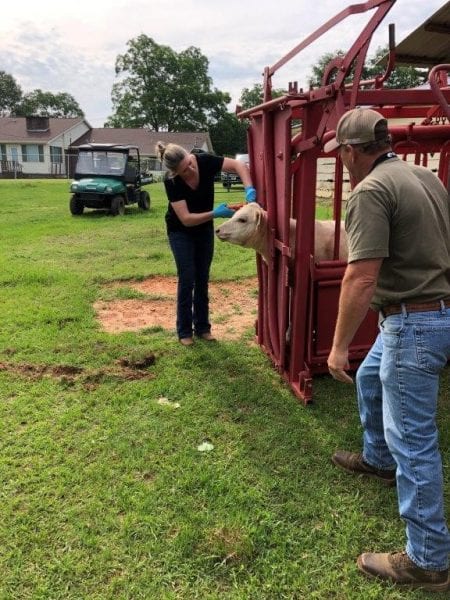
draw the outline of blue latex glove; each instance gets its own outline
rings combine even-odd
[[[213,212],[213,216],[214,218],[219,217],[224,218],[231,217],[234,213],[234,211],[227,206],[226,203],[223,203],[214,208]]]
[[[254,202],[256,201],[256,189],[252,186],[249,186],[245,187],[245,198],[247,203]]]

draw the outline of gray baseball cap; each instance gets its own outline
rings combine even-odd
[[[336,132],[336,136],[329,141],[324,146],[324,152],[328,154],[342,145],[355,145],[384,140],[388,137],[388,131],[387,120],[379,113],[371,109],[355,108],[345,113],[340,119],[337,125]],[[381,122],[384,122],[384,126],[376,129],[376,125]]]

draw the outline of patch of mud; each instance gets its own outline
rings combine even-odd
[[[142,281],[134,281],[121,284],[114,284],[113,288],[124,287],[131,288],[147,295],[147,298],[105,301],[98,301],[93,305],[99,320],[106,331],[112,333],[158,328],[175,332],[177,281],[175,277],[153,277]],[[219,339],[237,340],[250,328],[254,326],[257,316],[257,298],[258,280],[256,276],[232,282],[210,282],[209,286],[210,304],[210,317],[213,333]]]
[[[47,377],[53,378],[66,385],[73,385],[78,382],[82,384],[85,388],[91,389],[107,380],[125,381],[143,379],[154,379],[154,374],[145,369],[155,363],[155,357],[152,352],[148,356],[144,356],[138,359],[124,357],[117,360],[115,365],[96,370],[76,366],[62,365],[45,365],[26,363],[18,363],[0,362],[0,371],[4,371],[26,379],[37,380]]]
[[[6,371],[32,379],[38,379],[46,375],[53,377],[74,377],[80,374],[83,370],[81,367],[61,365],[39,365],[28,363],[16,363],[0,362],[0,371]]]
[[[142,370],[140,369],[145,369],[151,366],[155,363],[155,356],[152,352],[151,354],[140,358],[128,358],[126,357],[119,359],[118,363],[123,367],[128,368]]]

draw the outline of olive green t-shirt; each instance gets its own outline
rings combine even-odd
[[[450,297],[450,204],[448,192],[436,175],[426,168],[409,164],[395,156],[377,165],[353,190],[348,201],[345,224],[349,243],[349,263],[363,259],[383,258],[375,293],[372,299],[371,307],[378,311],[382,306],[404,302],[428,302]]]

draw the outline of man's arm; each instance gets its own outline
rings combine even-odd
[[[352,379],[344,370],[349,367],[348,358],[348,348],[361,323],[365,317],[375,290],[379,271],[383,260],[381,258],[356,261],[348,264],[342,282],[339,303],[339,308],[332,349],[328,358],[328,366],[331,374],[335,379],[352,384]]]

